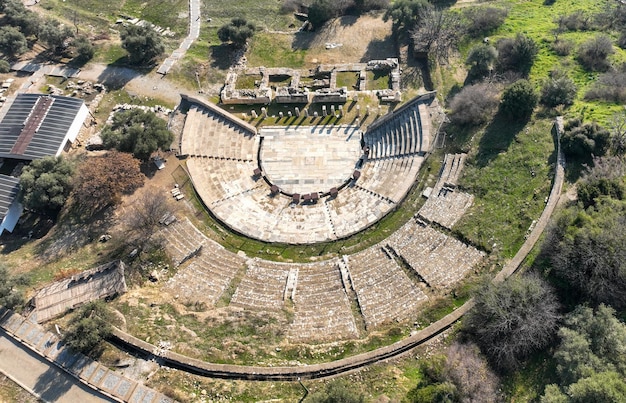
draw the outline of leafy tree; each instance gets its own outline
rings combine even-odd
[[[466,60],[465,64],[470,67],[469,76],[473,78],[481,78],[486,76],[491,72],[492,72],[498,56],[497,50],[493,46],[486,44],[480,44],[473,47],[470,51]]]
[[[253,37],[256,28],[253,24],[242,18],[233,18],[230,23],[222,26],[217,32],[218,38],[223,42],[228,42],[237,48],[244,48],[249,38]]]
[[[41,23],[41,21],[37,14],[28,10],[20,0],[7,0],[2,6],[3,11],[5,14],[5,18],[9,25],[16,27],[27,37],[32,36],[36,36],[39,30]]]
[[[384,21],[392,20],[392,32],[399,38],[406,38],[411,31],[417,26],[424,11],[432,7],[427,0],[395,0],[387,10],[383,17]]]
[[[73,30],[68,26],[60,24],[57,20],[50,19],[45,21],[45,23],[41,25],[38,36],[41,41],[45,43],[52,52],[58,55],[62,54],[66,46],[69,39],[74,37]]]
[[[595,205],[585,210],[581,208],[567,210],[559,217],[549,233],[543,247],[551,264],[554,274],[566,284],[568,295],[578,296],[596,303],[605,303],[621,310],[626,307],[626,271],[626,233],[622,228],[626,228],[626,202],[607,198],[596,199]]]
[[[111,320],[112,322],[112,315],[105,304],[100,299],[86,304],[78,310],[77,314],[68,322],[68,327],[64,333],[62,340],[69,347],[74,350],[93,357],[99,356],[102,351],[102,342],[111,335],[112,331]]]
[[[469,7],[464,10],[463,15],[468,22],[467,25],[466,30],[469,35],[476,38],[489,33],[493,31],[501,25],[502,25],[508,14],[506,9],[495,7],[482,7]]]
[[[511,369],[516,367],[521,359],[525,358],[531,353],[545,347],[552,339],[556,332],[559,317],[558,310],[558,303],[552,289],[540,278],[533,275],[523,275],[512,277],[497,285],[487,282],[479,289],[474,298],[476,305],[469,313],[465,320],[464,327],[487,356],[498,367],[504,369]]]
[[[3,73],[8,73],[10,70],[10,65],[8,61],[1,59],[0,60],[0,73],[5,74]]]
[[[326,385],[325,390],[318,392],[312,394],[306,401],[312,403],[364,403],[364,396],[351,390],[347,382],[339,380],[330,382]]]
[[[32,161],[31,164],[25,167],[20,177],[21,192],[20,193],[20,199],[26,208],[52,217],[56,216],[64,205],[69,195],[72,188],[72,178],[74,170],[72,164],[61,157],[57,157],[49,156],[44,158]]]
[[[497,90],[491,85],[486,83],[482,83],[464,87],[452,100],[450,104],[450,111],[449,116],[452,122],[462,126],[479,125],[484,123],[491,119],[498,106]]]
[[[331,0],[316,0],[308,7],[308,21],[312,24],[314,29],[320,28],[322,26],[328,21],[333,18],[337,17],[341,11],[338,6],[338,2]]]
[[[133,158],[131,154],[112,151],[102,156],[87,158],[80,166],[74,182],[74,188],[71,196],[77,209],[92,215],[108,207],[119,203],[123,195],[131,193],[144,184],[144,176],[140,170],[140,161]]]
[[[617,402],[626,395],[626,384],[623,379],[626,372],[626,357],[623,352],[626,347],[626,326],[615,317],[615,310],[601,304],[595,311],[591,308],[584,306],[578,306],[574,311],[567,315],[564,325],[558,332],[561,339],[554,356],[560,381],[559,385],[548,385],[541,402],[558,402],[562,401],[581,402]]]
[[[573,158],[577,158],[585,160],[589,160],[594,156],[601,156],[606,153],[610,145],[610,132],[599,125],[595,122],[583,124],[580,119],[574,119],[567,122],[564,128],[565,132],[561,137],[561,146],[566,156]]]
[[[19,55],[25,52],[28,48],[28,44],[26,38],[17,28],[9,26],[0,27],[0,50],[7,56],[11,57]]]
[[[15,287],[25,281],[21,278],[17,278],[10,275],[6,267],[0,264],[0,305],[10,309],[13,309],[24,304],[25,301],[22,292]]]
[[[590,402],[599,403],[608,403],[623,402],[626,395],[626,383],[620,375],[611,371],[594,374],[587,378],[582,379],[578,382],[570,386],[568,392],[571,398],[571,403],[586,403]]]
[[[615,317],[615,310],[605,305],[601,305],[594,311],[591,307],[579,306],[565,318],[565,325],[559,331],[561,342],[554,356],[557,363],[557,371],[561,380],[561,384],[565,386],[576,382],[581,379],[600,372],[615,371],[626,375],[626,355],[622,354],[626,347],[626,326]]]
[[[551,77],[544,81],[541,92],[540,102],[546,106],[553,107],[560,105],[564,105],[568,106],[573,104],[577,91],[575,83],[565,74],[557,72],[552,72]]]
[[[73,41],[73,45],[76,50],[76,54],[75,58],[78,62],[85,63],[93,58],[95,53],[95,49],[90,40],[85,36],[81,35]]]
[[[520,120],[528,119],[531,115],[538,101],[538,97],[532,85],[529,81],[523,79],[517,81],[505,89],[502,97],[502,101],[500,105],[500,109],[504,114],[513,119]]]
[[[578,50],[577,59],[584,68],[591,71],[598,71],[603,72],[608,70],[611,66],[608,57],[614,53],[612,42],[608,36],[604,35],[597,35],[597,36],[581,44]]]
[[[164,149],[169,148],[173,140],[173,135],[167,128],[166,122],[151,111],[146,111],[136,108],[116,113],[113,117],[112,124],[104,128],[101,133],[104,147],[108,149],[116,149],[119,151],[132,153],[134,157],[144,161],[148,160],[153,153],[159,149]]]
[[[122,30],[121,34],[122,46],[128,53],[129,62],[134,65],[150,65],[154,63],[155,59],[163,53],[165,48],[162,42],[161,38],[155,30],[148,26],[133,25],[129,25]]]
[[[522,34],[517,34],[515,38],[504,38],[498,41],[496,46],[498,51],[498,68],[501,72],[510,71],[515,71],[527,76],[538,54],[538,48],[533,39]]]

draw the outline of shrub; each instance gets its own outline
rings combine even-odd
[[[449,116],[452,122],[459,125],[480,125],[490,120],[498,106],[497,90],[491,85],[484,83],[464,87],[452,100],[450,104],[450,111]]]
[[[510,86],[506,88],[503,94],[500,109],[504,114],[513,119],[521,120],[528,119],[532,113],[538,101],[538,97],[529,81],[523,79],[517,81]]]
[[[502,72],[509,70],[516,71],[526,75],[529,73],[532,66],[538,53],[538,48],[535,42],[530,38],[521,34],[517,34],[516,38],[503,38],[497,42],[498,58],[498,69]]]
[[[608,149],[610,142],[610,132],[599,125],[595,122],[583,124],[580,119],[574,119],[567,122],[564,128],[565,130],[561,138],[561,146],[566,156],[591,161],[592,156],[601,156],[605,154]]]
[[[544,81],[541,92],[540,102],[546,106],[553,107],[560,105],[572,105],[577,92],[577,88],[572,80],[564,74],[556,72],[552,72],[551,77]]]
[[[473,37],[478,37],[489,33],[493,31],[501,25],[502,25],[508,14],[506,9],[494,7],[469,7],[464,10],[463,15],[467,21],[467,25],[466,29],[467,33]]]
[[[84,63],[92,59],[95,53],[95,49],[90,40],[85,36],[79,36],[72,42],[76,50],[76,54],[75,59],[80,62]]]
[[[584,68],[591,71],[599,71],[601,72],[606,71],[611,67],[608,57],[614,53],[611,39],[605,35],[597,35],[596,37],[589,40],[580,45],[577,54],[577,59]]]
[[[552,50],[559,56],[565,56],[569,55],[574,48],[574,42],[570,40],[558,39],[551,44],[551,46]]]
[[[610,102],[626,102],[626,72],[622,71],[612,71],[600,75],[596,81],[589,90],[585,93],[584,98],[587,100],[602,100]]]
[[[63,333],[63,342],[73,350],[96,358],[102,352],[102,341],[111,335],[112,329],[111,325],[112,315],[105,304],[101,301],[97,300],[86,304],[80,308],[77,314],[69,321],[67,330]]]
[[[560,30],[565,31],[586,31],[592,29],[592,16],[588,14],[581,10],[578,10],[570,14],[559,16],[555,21],[560,29]]]
[[[578,201],[582,203],[584,208],[595,206],[599,198],[603,196],[607,196],[614,199],[622,200],[626,192],[626,187],[624,183],[624,175],[626,175],[626,167],[622,158],[617,156],[608,157],[594,157],[592,166],[587,166],[585,171],[576,188],[578,197]]]

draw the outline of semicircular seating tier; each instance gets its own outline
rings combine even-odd
[[[413,320],[418,311],[434,292],[451,287],[481,263],[485,254],[417,218],[413,218],[388,238],[358,253],[310,263],[278,263],[231,252],[204,235],[187,219],[180,220],[164,227],[160,232],[168,253],[177,267],[176,274],[165,283],[164,289],[180,302],[189,306],[200,304],[210,310],[223,310],[237,312],[244,310],[277,314],[289,312],[284,334],[287,339],[298,342],[322,342],[357,339],[363,336],[361,329],[372,330],[386,324]]]
[[[433,93],[416,98],[374,123],[364,134],[355,126],[338,125],[271,127],[257,128],[202,99],[185,96],[190,106],[186,119],[180,146],[194,187],[205,205],[216,218],[235,231],[259,240],[294,244],[304,244],[336,240],[359,232],[381,219],[401,202],[413,185],[430,145],[430,120],[427,107],[433,98]]]

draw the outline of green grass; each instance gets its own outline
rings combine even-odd
[[[535,120],[524,128],[515,126],[504,120],[497,119],[494,123],[476,136],[474,148],[464,170],[464,176],[460,184],[475,196],[474,204],[454,229],[465,237],[486,250],[494,249],[506,257],[514,256],[524,240],[524,235],[533,220],[538,218],[543,210],[545,197],[549,194],[553,175],[554,153],[554,144],[551,132],[551,120]]]
[[[201,11],[203,18],[212,18],[211,25],[218,27],[227,23],[233,18],[238,17],[242,17],[255,24],[258,28],[272,30],[285,30],[295,28],[290,26],[296,22],[291,13],[280,14],[281,1],[236,0],[238,1],[226,0],[203,0]]]
[[[235,87],[235,88],[240,89],[251,89],[259,87],[255,83],[261,80],[262,77],[259,75],[249,75],[241,74],[237,77],[237,81]]]
[[[337,75],[336,84],[338,88],[345,87],[349,90],[353,90],[357,88],[358,82],[359,74],[354,72],[338,72]]]
[[[251,67],[259,67],[257,66],[272,67],[303,68],[304,64],[306,51],[299,49],[292,49],[291,41],[293,37],[286,35],[281,35],[259,32],[257,32],[251,41],[249,50],[247,54],[248,64]]]
[[[376,71],[376,72],[370,70],[366,72],[367,76],[366,81],[366,90],[382,90],[390,88],[390,80],[389,75],[381,72]]]

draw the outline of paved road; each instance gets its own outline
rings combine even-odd
[[[177,50],[174,51],[171,56],[164,61],[157,71],[157,73],[164,75],[168,73],[170,69],[177,60],[181,59],[194,41],[199,37],[201,21],[200,8],[200,0],[189,0],[189,32],[187,37],[183,41]]]
[[[35,392],[43,400],[47,402],[70,403],[82,402],[87,403],[115,402],[115,400],[109,399],[81,383],[77,380],[24,347],[19,343],[15,341],[2,330],[0,330],[0,371],[9,375],[24,388]]]

